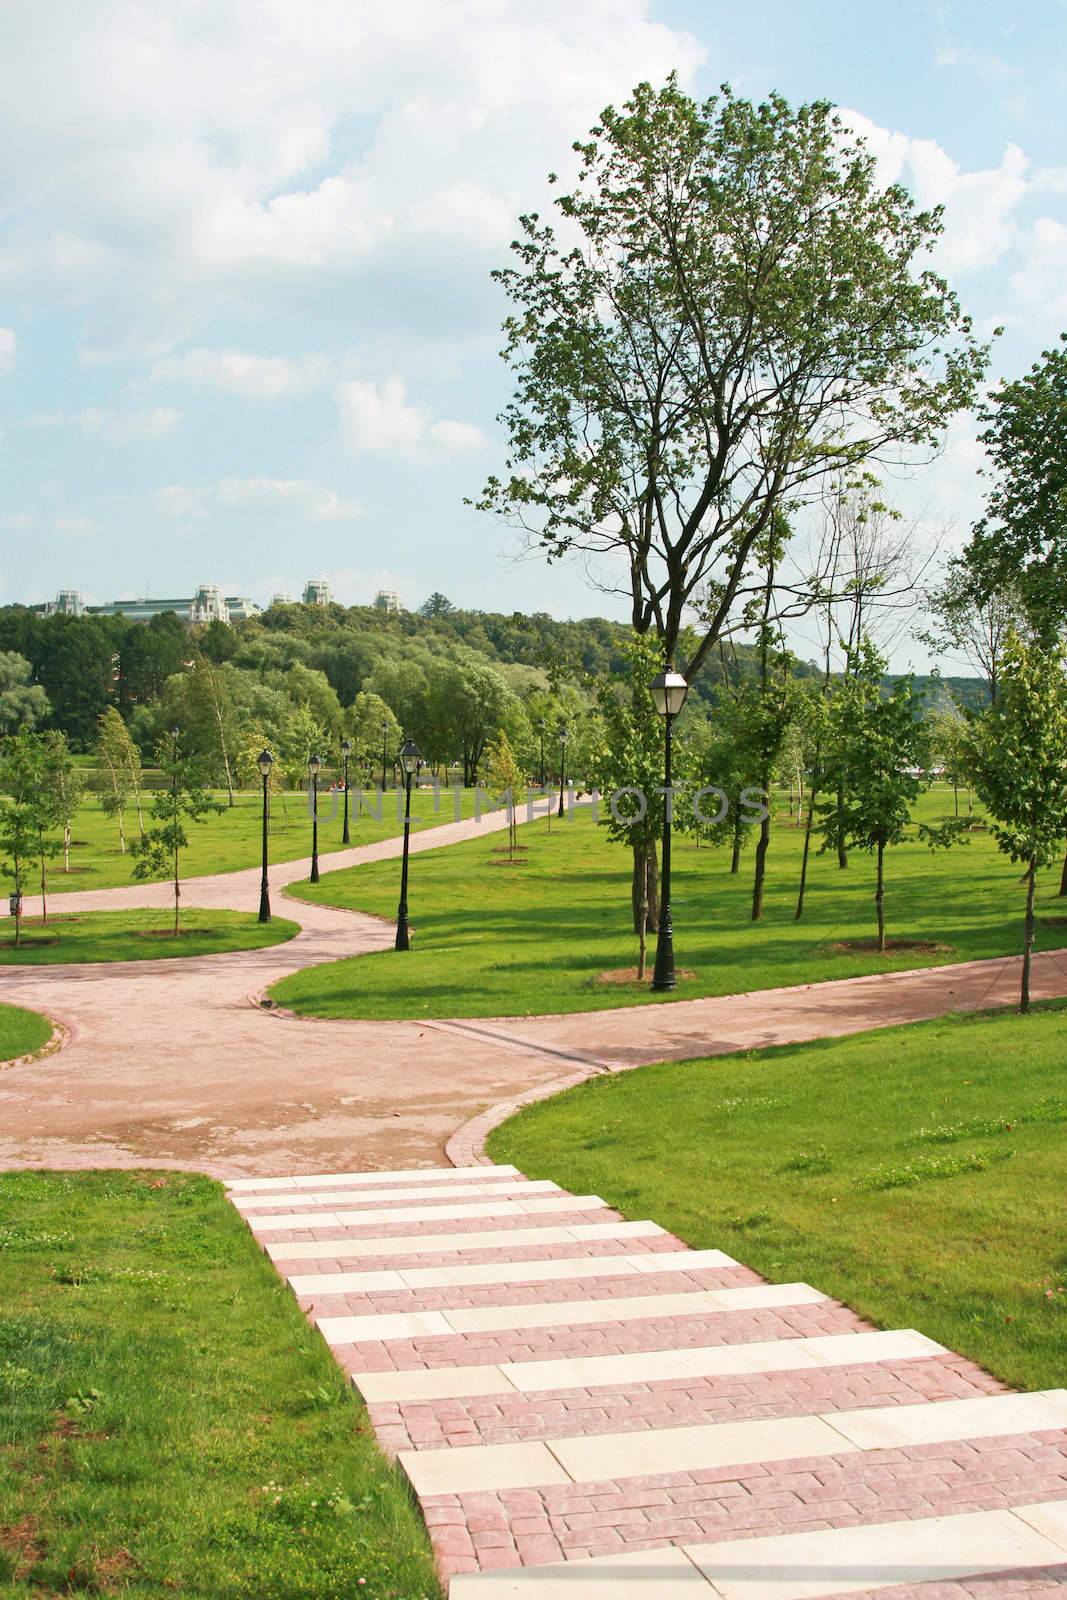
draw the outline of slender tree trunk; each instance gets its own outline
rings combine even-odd
[[[142,841],[144,837],[144,824],[141,793],[139,786],[135,783],[133,788],[138,824],[139,833]]]
[[[179,852],[177,846],[174,851],[174,936],[178,937],[179,931],[180,890],[179,867]]]
[[[884,840],[879,838],[877,849],[876,907],[878,927],[878,949],[880,953],[884,953],[886,949],[886,937],[884,907]]]
[[[954,815],[958,820],[959,814],[959,797],[958,786],[954,781],[953,785],[954,801]]]
[[[760,824],[760,831],[755,853],[755,859],[751,916],[751,921],[759,921],[762,917],[767,854],[769,849],[771,830],[769,803],[763,806],[764,814]],[[769,799],[770,777],[765,773],[762,786]]]
[[[734,822],[730,874],[736,876],[739,872],[743,835],[742,830],[744,824],[741,816],[739,799],[734,796]]]
[[[1067,855],[1065,855],[1063,866],[1061,873],[1061,879],[1058,894],[1060,897],[1067,896]]]
[[[650,840],[633,844],[632,905],[634,931],[640,935],[644,931],[656,931],[658,924],[658,868],[655,846]]]
[[[645,978],[647,959],[648,907],[648,876],[644,844],[634,846],[635,893],[637,898],[634,910],[639,943],[637,978],[639,982]]]
[[[16,898],[15,933],[15,948],[21,947],[22,917],[21,905],[22,875],[21,860],[17,854],[13,854],[14,881]]]
[[[839,869],[848,869],[848,857],[844,839],[842,821],[844,806],[844,798],[843,791],[839,789],[836,796],[837,816],[837,852]]]
[[[120,807],[117,811],[117,816],[120,844],[120,853],[126,854],[126,848],[123,811]]]
[[[806,887],[806,882],[810,851],[810,846],[817,795],[817,789],[813,786],[810,793],[805,825],[801,872],[795,916],[796,921],[802,920]]]
[[[47,890],[46,859],[43,844],[43,837],[39,832],[39,854],[42,909],[42,924],[47,924]]]
[[[64,872],[69,874],[70,868],[70,863],[69,859],[72,829],[69,819],[64,825],[63,841],[64,859]]]
[[[1024,932],[1024,943],[1019,1011],[1024,1015],[1030,1011],[1030,991],[1031,957],[1034,938],[1034,903],[1036,868],[1035,860],[1030,861],[1027,873],[1027,890]]]
[[[658,931],[659,913],[659,874],[657,848],[654,841],[648,841],[646,848],[646,890],[647,908],[645,921],[647,931],[654,933]]]

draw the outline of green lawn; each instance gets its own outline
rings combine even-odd
[[[129,851],[130,840],[137,837],[136,812],[126,815],[127,852],[120,853],[117,824],[102,812],[97,796],[88,796],[75,821],[69,871],[65,873],[61,854],[48,868],[50,894],[130,884],[134,859]],[[188,829],[190,844],[183,857],[183,874],[194,876],[258,866],[261,859],[261,798],[259,793],[237,793],[233,809],[225,805],[225,794],[215,794],[225,809]],[[272,828],[267,855],[272,863],[297,859],[311,854],[311,825],[304,793],[291,792],[272,798]],[[398,820],[396,792],[391,789],[383,796],[381,821],[368,809],[350,819],[351,846],[370,843],[402,832],[402,810]],[[454,797],[458,792],[463,816],[471,815],[474,791],[441,790],[440,810],[434,817],[432,792],[415,793],[412,812],[429,824],[455,821]],[[319,849],[324,855],[342,848],[343,799],[337,795],[337,816],[331,820],[333,796],[320,795]],[[36,892],[37,885],[32,869],[23,888],[28,895]],[[5,896],[11,886],[7,880],[0,880]],[[146,825],[150,822],[146,799]]]
[[[46,1017],[20,1007],[0,1003],[0,1064],[41,1049],[50,1040],[53,1029],[51,1021]]]
[[[572,824],[525,823],[518,833],[526,865],[502,866],[500,834],[417,856],[411,863],[410,913],[415,932],[410,953],[384,952],[307,970],[284,980],[272,991],[278,1002],[306,1014],[384,1018],[560,1013],[659,1001],[646,984],[606,982],[601,975],[635,967],[636,941],[629,923],[629,855],[580,811]],[[793,921],[802,834],[786,820],[775,825],[763,922],[750,922],[752,855],[746,852],[739,875],[730,876],[728,854],[679,839],[675,853],[673,907],[677,964],[694,975],[679,983],[675,999],[715,995],[1018,952],[1021,946],[1024,887],[987,832],[975,833],[968,845],[935,854],[914,838],[887,854],[889,936],[930,942],[934,950],[839,951],[839,943],[874,935],[872,858],[856,853],[844,872],[830,855],[812,856],[805,919]],[[301,898],[394,916],[399,888],[399,865],[389,862],[326,875],[316,888],[304,883],[294,890]],[[1067,921],[1067,901],[1058,900],[1059,867],[1041,875],[1037,915]],[[951,793],[924,795],[916,819],[931,820],[951,809]],[[1038,949],[1067,944],[1065,927],[1039,924]]]
[[[180,1174],[97,1172],[73,1175],[22,1173],[0,1177],[0,1594],[13,1597],[77,1593],[216,1597],[223,1600],[334,1600],[343,1595],[410,1600],[440,1596],[424,1531],[398,1475],[378,1452],[362,1406],[216,1184]]]
[[[596,1192],[631,1218],[651,1217],[699,1248],[720,1247],[777,1281],[808,1281],[884,1327],[913,1327],[980,1362],[1010,1384],[1040,1389],[1062,1385],[1067,1364],[1067,1253],[1062,1224],[1067,1168],[1067,1084],[1063,1075],[1065,1006],[1058,1002],[1023,1019],[1014,1014],[959,1016],[852,1038],[715,1059],[658,1065],[591,1082],[523,1112],[492,1134],[488,1146],[495,1159],[514,1163],[532,1177],[550,1177],[578,1193]]]
[[[181,913],[179,937],[173,937],[173,911],[151,910],[81,913],[51,912],[46,924],[38,918],[23,918],[22,945],[14,946],[14,924],[9,920],[2,925],[5,937],[0,942],[0,965],[35,965],[129,961],[204,955],[259,948],[284,942],[301,931],[295,922],[274,915],[270,924],[260,924],[256,914],[221,910],[188,909]]]

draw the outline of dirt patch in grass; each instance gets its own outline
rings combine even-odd
[[[488,865],[492,867],[524,867],[529,865],[529,861],[517,856],[513,858],[503,858],[491,860]]]
[[[494,847],[493,854],[510,854],[512,849],[507,844]],[[515,855],[522,854],[528,853],[528,846],[521,844],[517,844],[513,847]]]
[[[644,978],[639,979],[637,966],[618,969],[610,969],[597,974],[595,981],[598,985],[643,987],[651,983],[653,963],[650,962]],[[694,980],[697,975],[695,971],[685,968],[676,970],[676,979],[679,983]]]
[[[1051,915],[1047,916],[1042,916],[1037,919],[1040,925],[1050,927],[1063,927],[1067,926],[1067,915]]]
[[[43,1546],[38,1540],[38,1522],[34,1516],[26,1516],[12,1524],[0,1524],[0,1558],[4,1558],[1,1567],[7,1567],[13,1580],[20,1580],[44,1554]]]
[[[214,937],[224,935],[225,930],[211,927],[199,927],[190,929],[182,928],[177,933],[172,929],[148,929],[134,930],[138,937],[148,939],[176,939]]]
[[[17,945],[14,938],[0,941],[0,948],[7,949],[26,948],[38,946],[54,945],[59,943],[59,934],[51,936],[23,936]]]
[[[955,954],[955,947],[947,943],[911,939],[891,938],[886,941],[885,954],[908,953],[926,955]],[[876,939],[870,938],[834,942],[827,947],[833,954],[846,955],[860,953],[864,954],[879,953]]]

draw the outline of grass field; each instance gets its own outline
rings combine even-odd
[[[126,814],[127,852],[120,853],[116,821],[104,814],[96,797],[89,796],[75,820],[70,872],[64,872],[62,856],[48,864],[49,893],[61,893],[131,884],[134,861],[128,845],[138,832],[135,811]],[[190,845],[183,855],[183,876],[196,876],[257,866],[261,859],[261,796],[257,793],[239,793],[232,809],[225,804],[225,794],[216,794],[225,809],[188,829]],[[311,855],[311,822],[304,793],[289,792],[272,798],[272,820],[268,851],[269,861],[283,862]],[[351,845],[367,844],[402,832],[402,808],[398,817],[396,791],[391,789],[383,796],[381,821],[368,809],[350,819]],[[474,791],[441,790],[440,812],[434,816],[432,792],[413,794],[413,815],[424,819],[424,824],[455,821],[454,798],[458,793],[463,816],[471,815]],[[342,849],[343,799],[337,795],[337,816],[331,818],[334,796],[320,795],[319,849],[324,855]],[[29,870],[23,892],[33,895],[38,887],[34,872]],[[5,896],[11,884],[0,880]],[[146,803],[146,826],[150,823]]]
[[[696,1247],[720,1247],[776,1281],[808,1281],[885,1327],[913,1327],[976,1360],[1011,1384],[1041,1389],[1062,1385],[1067,1367],[1067,1252],[1062,1225],[1067,1168],[1067,1085],[1063,1072],[1065,1006],[1059,1002],[1030,1015],[968,1015],[850,1038],[718,1059],[659,1065],[591,1082],[523,1112],[491,1135],[490,1152],[534,1177],[550,1177],[578,1193],[596,1192],[631,1218],[652,1217]]]
[[[53,1031],[51,1021],[46,1017],[20,1007],[0,1003],[0,1064],[41,1049],[50,1039]]]
[[[500,835],[420,855],[412,861],[409,898],[414,937],[410,953],[383,952],[310,969],[284,980],[272,991],[278,1002],[306,1014],[367,1017],[480,1016],[569,1012],[660,1002],[647,985],[615,981],[616,974],[636,964],[636,942],[629,920],[629,855],[580,811],[571,824],[554,821],[550,836],[542,818],[518,830],[525,865],[502,866]],[[679,1000],[1018,952],[1021,947],[1024,890],[1018,872],[983,831],[953,851],[933,853],[915,837],[887,855],[887,913],[890,938],[920,941],[934,948],[895,950],[885,956],[847,945],[874,936],[873,861],[856,853],[844,872],[829,855],[813,855],[804,921],[793,921],[802,839],[799,829],[780,820],[774,829],[763,922],[750,922],[752,856],[747,851],[738,876],[730,876],[728,854],[678,839],[675,850],[673,908],[677,965],[690,973],[674,992]],[[399,873],[394,862],[327,874],[316,888],[304,883],[294,890],[300,898],[387,915],[395,915]],[[1041,875],[1038,897],[1038,950],[1067,945],[1067,928],[1041,919],[1067,920],[1067,901],[1058,900],[1059,867]],[[916,820],[933,820],[951,808],[950,790],[922,796]]]
[[[3,923],[4,940],[0,940],[0,965],[38,965],[167,959],[261,948],[287,941],[300,931],[297,923],[274,915],[268,924],[260,924],[255,913],[189,909],[181,913],[179,937],[173,937],[173,911],[126,910],[111,912],[50,913],[47,924],[36,918],[23,918],[22,945],[14,947],[12,922]]]
[[[354,1393],[216,1184],[179,1174],[99,1172],[71,1175],[24,1173],[0,1177],[0,1593],[13,1598],[74,1593],[217,1597],[221,1600],[335,1600],[340,1595],[399,1600],[440,1595],[421,1523],[398,1476],[381,1457]]]

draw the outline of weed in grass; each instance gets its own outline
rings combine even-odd
[[[876,1190],[885,1190],[910,1186],[926,1182],[954,1178],[965,1173],[983,1172],[992,1164],[1014,1158],[1016,1152],[1012,1150],[986,1154],[970,1153],[954,1157],[920,1157],[909,1163],[883,1165],[856,1180],[858,1187]]]

